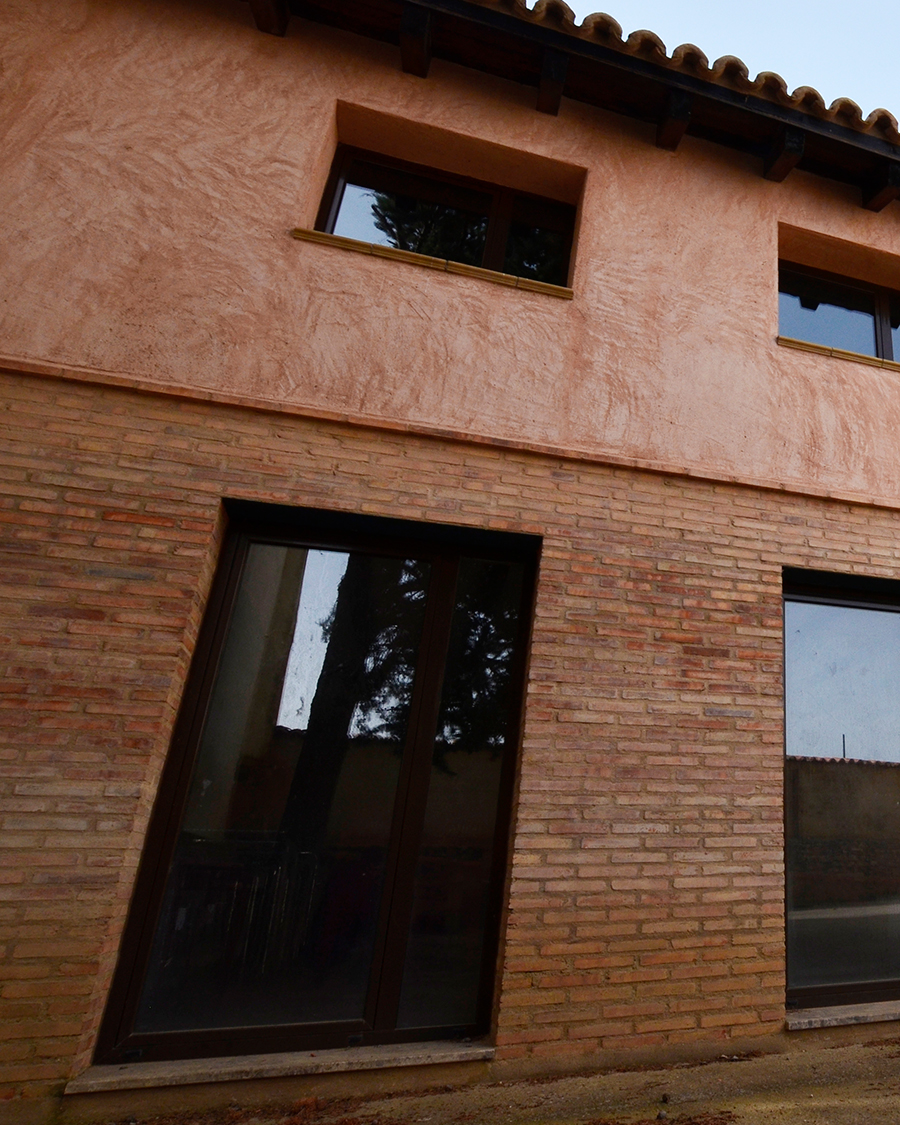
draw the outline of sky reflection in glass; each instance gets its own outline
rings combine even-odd
[[[786,743],[788,755],[900,762],[900,612],[788,601],[785,606],[785,661]]]

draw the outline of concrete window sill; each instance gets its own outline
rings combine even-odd
[[[900,362],[857,353],[842,349],[829,347],[805,341],[796,340],[792,338],[778,336],[775,341],[778,345],[809,353],[828,356],[834,358],[846,360],[893,371],[900,372]]]
[[[286,1077],[453,1063],[489,1061],[494,1057],[495,1048],[481,1044],[436,1041],[430,1042],[290,1053],[93,1066],[69,1082],[64,1090],[66,1095],[155,1088],[228,1081]]]
[[[900,1020],[900,1000],[865,1004],[846,1005],[789,1011],[786,1016],[786,1030],[792,1031],[870,1023],[896,1021]]]
[[[454,274],[470,277],[517,289],[571,300],[575,294],[571,288],[551,284],[487,269],[353,239],[329,233],[302,228],[295,228],[289,232],[294,239],[322,244]]]

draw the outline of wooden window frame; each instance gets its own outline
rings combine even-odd
[[[892,300],[900,300],[900,292],[881,286],[864,282],[857,279],[810,267],[782,259],[779,263],[779,295],[781,291],[781,282],[782,272],[786,271],[813,279],[836,284],[865,293],[873,299],[875,310],[875,356],[871,357],[863,353],[853,353],[890,362],[900,359],[893,354],[893,344],[890,320],[890,306]],[[813,341],[803,341],[809,343],[816,343]]]
[[[504,273],[505,255],[516,206],[545,208],[550,221],[542,221],[543,228],[565,234],[566,279],[556,284],[569,285],[572,279],[574,238],[578,208],[567,201],[525,192],[494,183],[470,178],[427,166],[389,157],[357,147],[341,144],[337,148],[315,223],[315,230],[332,234],[336,225],[344,191],[353,162],[360,161],[385,169],[386,173],[397,171],[407,176],[427,178],[430,183],[438,182],[448,189],[447,201],[451,206],[456,198],[462,203],[463,193],[476,191],[491,197],[484,253],[479,267]]]
[[[490,1030],[495,1000],[496,970],[511,845],[510,839],[540,539],[531,535],[488,531],[242,501],[225,501],[229,523],[143,848],[114,976],[94,1054],[95,1065],[210,1057],[484,1036]],[[378,995],[370,994],[365,1019],[336,1023],[138,1033],[133,1029],[165,891],[167,871],[176,847],[208,704],[250,543],[360,551],[398,557],[414,555],[431,560],[436,591],[429,590],[432,636],[424,636],[419,659],[429,666],[421,690],[426,699],[438,700],[446,656],[425,655],[429,645],[441,647],[453,610],[456,571],[462,558],[518,562],[524,567],[516,654],[511,680],[515,703],[510,714],[499,792],[477,1018],[474,1024],[456,1028],[398,1029],[387,1027],[399,1001],[403,970],[402,948],[391,963],[389,925],[396,925],[397,912],[387,908],[388,890],[384,891],[375,958],[383,958]],[[416,769],[412,752],[399,784],[406,787],[406,797],[397,801],[390,845],[395,854],[400,845],[397,820],[404,800],[424,805],[428,792],[428,770]],[[400,858],[393,894],[411,898],[416,856]]]

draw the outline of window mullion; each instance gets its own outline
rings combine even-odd
[[[503,272],[512,213],[514,192],[507,189],[497,189],[493,198],[483,261],[484,268]]]
[[[894,359],[890,318],[890,294],[884,290],[878,290],[876,298],[876,334],[878,354],[880,358],[891,361]]]

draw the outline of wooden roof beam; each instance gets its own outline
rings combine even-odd
[[[290,16],[288,5],[288,0],[250,0],[251,11],[257,28],[261,31],[278,36],[285,36]]]
[[[667,95],[664,107],[657,124],[656,141],[657,147],[670,151],[676,150],[690,123],[693,104],[693,99],[690,94],[679,90],[670,90]]]
[[[775,182],[782,182],[802,158],[805,150],[805,133],[800,129],[790,126],[785,126],[778,133],[770,151],[765,157],[763,174],[766,179]]]
[[[402,9],[399,34],[401,58],[401,67],[404,72],[423,78],[427,77],[431,62],[432,44],[432,12],[406,0]]]
[[[876,177],[863,190],[862,206],[871,211],[876,212],[880,211],[900,195],[900,161],[885,161]]]
[[[552,48],[546,48],[543,52],[536,106],[538,111],[555,116],[559,113],[568,67],[568,55]]]

